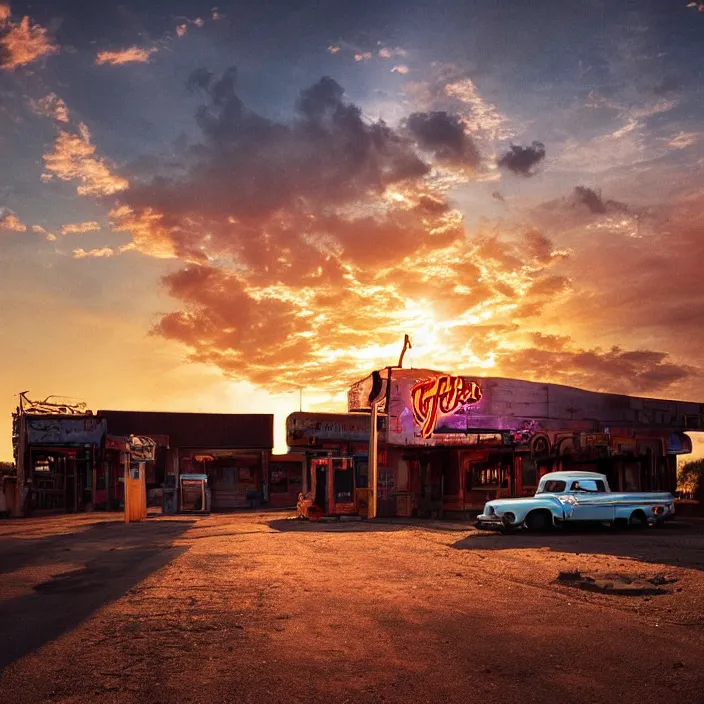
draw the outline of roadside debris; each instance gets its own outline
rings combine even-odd
[[[562,571],[558,573],[557,582],[588,591],[631,596],[648,596],[672,593],[672,589],[664,588],[664,585],[676,583],[676,579],[660,575],[650,578],[640,575],[635,576],[615,573],[583,575],[578,569],[573,571]]]

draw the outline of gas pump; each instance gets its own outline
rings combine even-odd
[[[124,499],[125,523],[146,519],[147,513],[146,476],[145,467],[147,461],[154,461],[156,446],[154,441],[146,437],[130,436],[126,444],[126,451],[121,453],[124,464]]]
[[[305,494],[300,493],[297,508],[297,517],[306,519],[317,520],[325,516],[353,515],[357,513],[355,464],[353,458],[349,457],[334,458],[334,457],[311,459],[311,490]]]

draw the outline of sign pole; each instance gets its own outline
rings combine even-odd
[[[130,514],[132,497],[132,493],[129,486],[130,480],[130,458],[128,451],[120,454],[123,462],[124,490],[124,501],[125,523],[130,523]]]
[[[378,476],[378,433],[377,429],[378,407],[379,402],[375,400],[371,404],[369,446],[368,476],[369,486],[368,518],[372,519],[376,518],[377,514]]]

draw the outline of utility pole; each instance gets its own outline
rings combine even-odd
[[[404,338],[404,342],[402,352],[401,352],[398,364],[398,368],[403,368],[403,361],[405,354],[408,349],[412,349],[412,346],[410,338],[408,334],[405,334]]]
[[[368,399],[370,406],[370,425],[368,459],[368,475],[369,487],[368,518],[376,518],[377,514],[378,488],[378,432],[377,423],[379,406],[385,401],[388,381],[388,375],[386,386],[379,371],[373,371],[372,376],[372,387]]]
[[[389,391],[388,387],[391,382],[391,375],[393,367],[386,367],[386,379],[382,379],[381,372],[377,371],[372,373],[372,387],[368,399],[370,406],[370,426],[368,456],[368,479],[369,483],[368,502],[368,512],[367,517],[372,519],[377,517],[378,497],[378,425],[379,409],[385,400]],[[413,348],[409,335],[405,333],[403,346],[396,369],[401,369],[406,351]]]
[[[368,469],[369,493],[367,518],[373,519],[377,517],[378,471],[378,432],[377,428],[378,408],[380,401],[374,399],[371,403]]]

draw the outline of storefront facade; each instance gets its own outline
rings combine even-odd
[[[307,457],[302,453],[290,453],[271,456],[269,466],[269,505],[273,508],[291,508],[296,506],[299,494],[303,491],[303,477],[305,473]]]
[[[96,470],[107,427],[103,420],[89,413],[36,413],[19,409],[13,417],[13,443],[17,471],[15,515],[49,511],[70,512],[85,510],[93,506]]]
[[[206,414],[100,410],[99,415],[105,418],[110,435],[137,435],[151,437],[157,444],[155,460],[147,475],[147,490],[158,491],[161,486],[174,497],[175,505],[169,504],[169,510],[178,510],[179,478],[181,474],[207,474],[210,496],[210,505],[213,511],[243,508],[268,499],[268,466],[273,444],[273,414]]]
[[[286,418],[286,434],[287,444],[291,452],[302,454],[305,458],[305,470],[302,484],[304,493],[311,489],[311,465],[313,459],[331,456],[356,458],[357,486],[361,488],[367,486],[366,460],[369,441],[369,415],[364,413],[326,413],[294,412]]]
[[[676,490],[676,455],[691,453],[691,441],[684,431],[703,429],[702,407],[695,403],[597,393],[569,387],[513,379],[460,377],[433,370],[387,368],[355,383],[348,392],[348,410],[352,413],[370,412],[369,396],[380,395],[379,516],[393,509],[392,496],[399,506],[410,506],[411,512],[424,515],[440,502],[444,511],[479,510],[487,500],[500,497],[518,497],[533,493],[542,474],[569,467],[605,473],[615,490]]]

